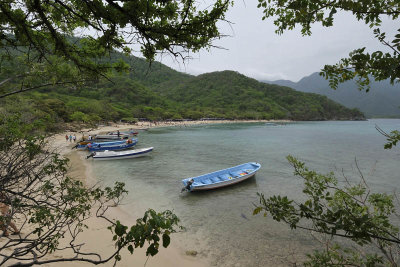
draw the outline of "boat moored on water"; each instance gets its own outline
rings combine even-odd
[[[214,189],[227,186],[238,183],[250,178],[255,175],[257,171],[261,168],[261,164],[254,162],[249,162],[236,166],[226,169],[202,175],[195,177],[187,178],[182,180],[184,187],[182,190],[195,191],[207,190]]]
[[[134,149],[130,150],[118,151],[112,151],[94,152],[86,158],[92,157],[96,160],[107,160],[126,159],[140,157],[148,155],[149,155],[151,151],[152,153],[153,147],[147,147],[149,148]]]

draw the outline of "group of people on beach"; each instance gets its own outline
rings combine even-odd
[[[74,141],[72,142],[76,142],[76,135],[74,134],[75,135],[70,134],[69,136],[67,133],[65,137],[67,142],[68,142],[68,139],[70,142]]]

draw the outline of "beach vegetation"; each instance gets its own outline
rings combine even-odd
[[[223,21],[230,0],[216,0],[201,11],[196,2],[186,0],[174,1],[43,1],[0,1],[0,160],[0,190],[3,204],[10,208],[10,213],[0,215],[3,230],[16,221],[20,228],[15,237],[6,236],[4,230],[0,242],[0,265],[26,266],[64,262],[85,262],[97,264],[121,260],[121,250],[126,249],[132,254],[136,248],[147,246],[146,255],[153,256],[157,254],[161,246],[166,247],[170,244],[170,235],[180,229],[179,220],[171,211],[156,212],[150,209],[131,228],[108,218],[106,212],[112,206],[118,205],[126,192],[123,183],[116,183],[114,187],[86,186],[80,181],[67,177],[68,159],[62,157],[48,145],[45,137],[58,130],[61,123],[75,121],[88,123],[103,120],[109,121],[135,116],[131,110],[147,112],[154,120],[163,116],[163,101],[144,86],[129,79],[121,79],[117,86],[111,80],[122,73],[129,78],[130,65],[125,61],[135,48],[139,50],[146,63],[147,69],[158,53],[168,53],[174,57],[184,59],[188,52],[211,47],[212,41],[222,36],[217,27],[217,21]],[[110,242],[115,245],[106,256],[89,250],[78,238],[93,217],[105,220],[114,236]],[[59,251],[71,253],[61,258],[48,256]],[[102,90],[91,90],[106,83]],[[113,57],[117,50],[120,57]]]
[[[184,59],[188,52],[211,47],[214,40],[222,37],[216,23],[224,20],[226,12],[230,4],[230,0],[216,0],[202,9],[195,2],[187,0],[173,1],[125,1],[121,2],[109,1],[82,2],[70,1],[11,1],[0,1],[0,50],[1,67],[7,71],[12,70],[12,75],[6,71],[0,75],[2,84],[18,79],[20,87],[13,86],[6,91],[2,91],[1,97],[55,85],[62,85],[75,88],[87,81],[95,81],[103,77],[107,78],[108,73],[114,71],[118,72],[129,71],[130,66],[122,57],[106,60],[116,50],[128,56],[138,49],[148,62],[152,62],[158,53],[167,53],[176,58]]]
[[[359,179],[349,178],[342,174],[344,182],[340,182],[334,173],[323,174],[306,168],[306,164],[289,155],[288,160],[294,169],[294,175],[299,177],[304,181],[303,194],[301,200],[279,195],[266,197],[263,193],[258,193],[259,201],[253,213],[271,217],[276,221],[285,223],[292,229],[301,229],[310,231],[314,238],[319,241],[324,248],[307,255],[308,260],[304,262],[304,266],[398,266],[400,257],[399,247],[400,241],[398,221],[398,197],[394,194],[373,192],[366,182],[356,162]],[[364,47],[352,51],[347,58],[342,59],[335,65],[326,65],[320,74],[329,80],[330,87],[336,89],[338,84],[349,80],[356,79],[359,89],[369,91],[370,77],[377,81],[388,80],[393,84],[399,81],[400,75],[400,34],[396,34],[392,41],[387,40],[386,34],[379,29],[383,17],[397,21],[399,14],[399,1],[319,1],[285,0],[281,1],[259,0],[258,6],[265,13],[262,19],[273,18],[277,28],[276,33],[281,34],[300,25],[302,35],[311,35],[311,28],[314,23],[320,23],[325,27],[331,27],[338,12],[349,12],[358,20],[368,24],[374,36],[388,52],[376,51],[371,53]],[[392,149],[400,139],[398,130],[386,133],[377,126],[378,131],[388,139],[384,149]],[[318,107],[314,105],[310,110],[313,113],[318,111]]]
[[[149,209],[142,218],[137,219],[135,224],[129,227],[116,220],[108,218],[107,211],[121,203],[123,198],[127,193],[123,183],[117,182],[112,187],[102,187],[98,185],[88,186],[81,181],[67,175],[69,159],[62,157],[48,145],[45,137],[40,134],[40,120],[27,123],[18,115],[1,115],[0,120],[0,176],[2,197],[1,202],[9,207],[9,214],[0,214],[0,222],[7,227],[15,221],[18,229],[13,236],[6,236],[5,231],[1,232],[0,247],[0,266],[26,266],[75,261],[97,264],[120,261],[122,250],[127,250],[132,254],[137,247],[145,247],[147,256],[153,256],[157,254],[161,246],[166,247],[170,244],[170,235],[181,228],[178,217],[169,210],[159,212]],[[109,249],[106,254],[102,254],[83,245],[80,236],[95,218],[104,221],[111,233],[109,242],[115,244],[114,249]],[[56,254],[62,250],[63,257],[49,257],[49,254]]]
[[[307,255],[307,259],[304,263],[305,266],[398,266],[400,254],[398,248],[400,241],[398,221],[398,200],[395,194],[383,193],[377,193],[370,189],[356,163],[360,176],[358,181],[343,175],[344,182],[340,182],[333,172],[325,174],[319,173],[306,167],[305,163],[298,160],[292,156],[287,156],[288,160],[294,169],[294,175],[301,178],[304,183],[302,200],[276,195],[267,197],[259,193],[259,202],[254,210],[253,214],[262,214],[266,216],[270,216],[275,220],[286,224],[292,229],[300,229],[310,231],[313,238],[325,248],[321,250],[316,249],[313,253]]]
[[[341,13],[351,13],[355,19],[368,25],[374,38],[381,43],[383,49],[371,52],[367,47],[358,48],[349,53],[349,57],[341,59],[336,65],[325,65],[320,74],[329,80],[330,86],[336,89],[339,83],[355,79],[360,90],[364,89],[369,90],[370,78],[372,77],[377,81],[389,80],[393,85],[400,77],[400,70],[398,67],[400,64],[400,28],[391,41],[380,28],[383,19],[398,20],[400,13],[399,11],[400,7],[399,1],[395,0],[366,1],[320,0],[302,1],[304,0],[258,0],[258,6],[263,12],[263,20],[270,18],[274,19],[274,24],[277,26],[276,33],[281,34],[287,30],[293,30],[296,26],[300,27],[302,35],[312,35],[312,25],[317,23],[325,27],[329,27],[333,26],[335,18]]]

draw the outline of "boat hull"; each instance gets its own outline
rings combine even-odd
[[[87,149],[89,144],[94,147],[98,146],[99,145],[104,146],[108,146],[121,145],[127,142],[126,140],[114,140],[108,141],[104,139],[105,140],[98,140],[84,141],[78,142],[78,143],[74,148],[78,149],[79,150],[83,150]],[[133,138],[131,139],[133,142],[138,139]]]
[[[255,173],[233,180],[230,180],[225,182],[221,182],[221,183],[195,187],[191,190],[189,191],[202,191],[216,189],[228,186],[239,183],[252,177],[255,176]]]
[[[139,149],[126,151],[120,152],[121,153],[115,152],[113,153],[108,151],[100,152],[96,152],[96,153],[93,157],[94,160],[112,160],[127,159],[141,157],[149,155],[152,151],[154,147],[150,147],[150,148]]]
[[[96,135],[95,138],[100,140],[101,139],[115,140],[128,139],[129,137],[129,135],[125,134],[120,134],[119,136],[117,135],[112,135],[106,134],[108,135]]]
[[[254,176],[261,167],[260,163],[250,162],[236,166],[226,169],[194,177],[183,179],[182,182],[185,187],[188,191],[199,191],[215,189],[228,186],[239,183],[250,178]]]
[[[84,145],[77,145],[76,148],[78,150],[87,150],[87,145],[86,144]]]
[[[131,142],[133,143],[128,143],[121,145],[106,146],[88,147],[88,150],[92,152],[99,151],[103,151],[110,150],[115,151],[120,150],[124,150],[132,147],[136,145],[136,142]]]
[[[133,147],[133,146],[137,144],[137,139],[133,138],[126,141],[118,141],[99,143],[94,143],[86,145],[87,149],[92,152],[95,151],[115,150],[122,150]]]

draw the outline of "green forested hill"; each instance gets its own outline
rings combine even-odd
[[[16,111],[20,108],[25,117],[31,119],[41,119],[45,126],[47,122],[70,121],[96,122],[103,120],[134,120],[134,118],[146,118],[152,120],[179,119],[220,118],[233,119],[278,119],[311,120],[364,119],[363,113],[349,109],[328,99],[327,97],[315,94],[299,92],[287,87],[262,83],[233,71],[216,72],[195,76],[178,72],[160,63],[156,62],[150,66],[145,60],[133,57],[125,60],[131,64],[132,71],[128,73],[114,73],[109,80],[103,80],[89,83],[83,86],[51,86],[33,92],[21,94],[1,100],[2,109]],[[115,54],[107,60],[117,60],[124,57],[119,54]],[[7,77],[8,73],[2,73],[0,68],[0,77]]]
[[[129,78],[138,82],[146,86],[153,87],[157,86],[161,84],[169,83],[173,84],[177,82],[184,81],[192,78],[194,76],[180,72],[179,72],[159,62],[152,62],[150,65],[145,59],[136,57],[127,57],[117,53],[112,55],[113,60],[121,59],[128,63],[131,67],[131,71],[128,76]]]
[[[315,94],[298,92],[290,88],[262,83],[233,71],[225,71],[204,74],[197,76],[175,85],[168,84],[160,84],[153,89],[168,99],[181,103],[186,108],[191,108],[199,113],[212,114],[218,117],[248,119],[246,118],[267,119],[321,120],[344,119],[349,119],[362,118],[362,114],[358,111],[348,109],[328,99],[327,97]]]

